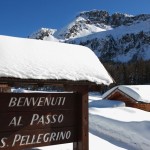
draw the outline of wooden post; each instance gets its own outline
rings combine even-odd
[[[0,93],[6,93],[11,92],[11,87],[6,84],[0,84]]]
[[[79,132],[78,135],[78,141],[73,143],[73,150],[89,150],[89,138],[88,131],[89,133],[88,121],[89,123],[88,116],[88,86],[80,85],[79,86],[75,86],[69,87],[67,86],[66,90],[71,90],[81,93],[82,97],[82,102],[81,100],[79,108],[77,108],[79,111],[81,115],[78,131]]]

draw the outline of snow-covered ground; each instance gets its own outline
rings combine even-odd
[[[125,104],[121,102],[115,101],[114,102],[110,101],[102,100],[100,94],[98,93],[90,93],[89,96],[89,149],[92,150],[97,150],[102,149],[107,150],[111,149],[112,150],[149,150],[150,148],[150,133],[149,135],[150,129],[150,112],[148,112],[141,110],[133,108],[125,107]],[[64,144],[52,146],[33,148],[35,150],[72,150],[72,143],[68,143],[70,144]]]

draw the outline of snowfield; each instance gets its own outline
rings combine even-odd
[[[121,102],[115,101],[114,102],[101,99],[101,95],[97,93],[90,93],[89,96],[89,149],[92,150],[97,150],[101,149],[110,150],[108,149],[115,150],[149,150],[150,148],[150,133],[149,135],[150,127],[150,112],[148,112],[141,110],[133,108],[125,107],[125,104]],[[33,148],[33,150],[72,150],[72,143],[68,143],[70,144],[63,144],[43,147]]]

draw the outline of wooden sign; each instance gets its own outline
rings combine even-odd
[[[78,128],[79,130],[78,123],[79,114],[78,110],[81,100],[81,96],[76,93],[0,93],[0,149],[5,150],[18,150],[26,148],[36,147],[50,145],[66,143],[73,142],[77,142],[78,138],[77,139]]]

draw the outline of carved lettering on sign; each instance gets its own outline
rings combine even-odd
[[[53,124],[57,122],[58,123],[62,123],[64,119],[64,115],[63,114],[57,115],[58,114],[50,115],[45,115],[47,116],[44,115],[40,116],[37,114],[33,114],[30,124],[30,125],[39,124],[41,123],[43,125],[52,123]]]
[[[19,116],[19,118],[15,117],[13,117],[13,118],[10,122],[8,126],[22,126],[24,124],[21,124],[22,116]]]
[[[3,137],[0,142],[0,148],[4,148],[6,146],[6,142],[7,138],[5,137]]]
[[[8,106],[11,107],[23,107],[36,106],[40,107],[41,106],[51,106],[49,105],[53,106],[58,105],[58,106],[62,105],[62,107],[65,103],[66,97],[36,97],[38,98],[32,97],[11,97],[10,101]]]
[[[31,135],[24,135],[16,134],[13,141],[12,146],[13,147],[19,144],[19,146],[28,145],[34,144],[45,143],[51,143],[53,141],[67,140],[68,139],[71,137],[71,131],[64,131],[66,132],[60,131],[62,132],[56,132],[41,134],[43,133],[38,134],[37,136],[35,135],[29,136]]]

